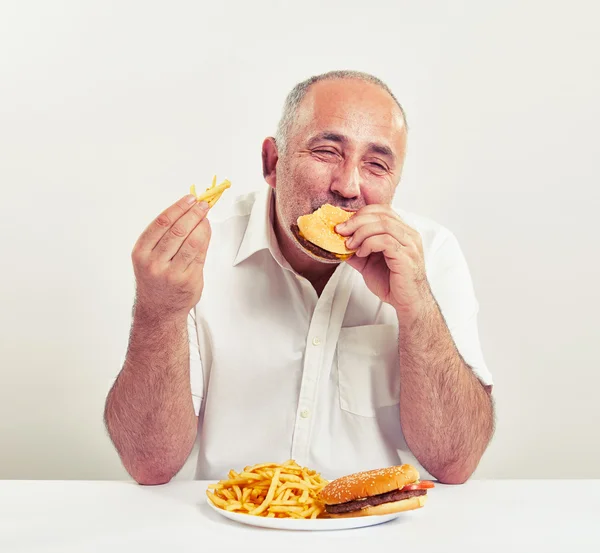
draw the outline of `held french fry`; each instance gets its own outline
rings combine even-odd
[[[200,194],[197,193],[196,188],[193,183],[190,188],[190,193],[196,197],[198,202],[202,201],[206,201],[210,207],[213,207],[226,189],[230,188],[231,184],[229,180],[224,180],[220,185],[216,186],[216,176],[215,174],[211,185],[204,193]]]

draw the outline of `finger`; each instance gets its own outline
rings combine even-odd
[[[387,259],[398,259],[404,255],[404,251],[406,248],[397,240],[388,234],[381,234],[379,235],[371,236],[365,240],[355,253],[354,255],[360,258],[367,257],[373,253],[377,253],[381,252]]]
[[[342,235],[347,236],[351,235],[358,228],[362,225],[374,221],[379,217],[389,219],[397,222],[403,226],[407,234],[417,240],[420,236],[417,231],[404,222],[400,216],[389,205],[379,204],[371,204],[362,208],[352,217],[345,223],[336,226],[336,232]]]
[[[170,263],[170,270],[178,272],[184,272],[194,268],[198,265],[203,265],[205,260],[211,233],[211,229],[208,219],[205,218],[199,222],[186,238]]]
[[[337,232],[343,236],[349,236],[355,232],[359,228],[364,225],[371,223],[377,222],[381,219],[381,215],[371,214],[358,214],[350,218],[347,222],[336,225],[335,230]]]
[[[141,234],[136,244],[136,248],[140,253],[151,252],[159,241],[175,221],[185,213],[192,208],[197,199],[192,195],[186,195],[164,211],[156,218],[152,222]]]
[[[192,231],[205,217],[209,208],[207,202],[200,202],[195,205],[172,224],[167,231],[159,241],[152,252],[152,257],[162,263],[170,261],[176,254],[185,240]]]
[[[351,226],[354,224],[364,216],[386,216],[401,220],[400,216],[392,209],[390,205],[382,204],[369,204],[358,210],[354,216],[344,223],[343,223],[338,226]]]
[[[357,213],[364,214],[377,214],[388,215],[397,219],[402,220],[401,216],[395,211],[391,205],[387,204],[368,204],[360,209]]]
[[[360,226],[346,242],[346,246],[350,249],[355,250],[359,249],[366,239],[372,236],[383,235],[388,235],[404,246],[409,246],[411,239],[407,234],[406,231],[401,224],[388,218],[376,218],[373,222]]]
[[[361,213],[391,213],[397,216],[396,212],[395,212],[390,204],[375,203],[369,204],[362,207],[359,211]]]

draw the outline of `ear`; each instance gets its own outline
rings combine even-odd
[[[276,189],[276,167],[278,159],[278,152],[275,140],[273,137],[268,137],[263,141],[262,150],[262,159],[263,175],[266,181],[272,188]]]

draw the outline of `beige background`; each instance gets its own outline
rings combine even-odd
[[[314,73],[342,67],[370,71],[388,82],[405,106],[411,127],[408,160],[396,203],[440,221],[456,233],[468,258],[481,306],[481,337],[488,364],[495,378],[498,419],[496,435],[477,472],[477,477],[600,477],[600,444],[598,440],[600,369],[598,214],[600,203],[599,139],[600,103],[598,8],[595,2],[506,1],[502,2],[353,2],[325,2],[265,2],[135,2],[5,2],[0,9],[0,161],[2,256],[0,292],[0,478],[115,479],[127,477],[102,427],[102,409],[106,393],[126,350],[133,290],[130,250],[140,231],[161,210],[185,193],[191,183],[208,184],[213,173],[234,183],[216,210],[224,212],[235,194],[261,187],[260,142],[274,131],[285,94],[298,81]]]

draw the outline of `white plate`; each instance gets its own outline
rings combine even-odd
[[[390,521],[405,513],[394,513],[386,515],[378,515],[357,517],[322,519],[309,519],[303,520],[291,518],[269,518],[227,511],[212,504],[207,497],[207,504],[215,511],[221,515],[233,521],[248,525],[274,529],[312,531],[319,531],[358,528],[377,525]]]

